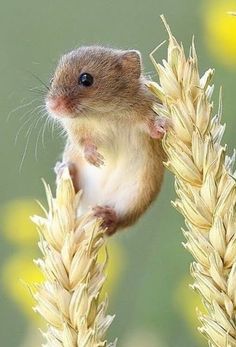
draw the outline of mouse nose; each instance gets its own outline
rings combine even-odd
[[[55,112],[61,112],[66,110],[68,105],[68,100],[63,96],[57,96],[59,97],[48,98],[47,103],[48,108],[52,111]]]

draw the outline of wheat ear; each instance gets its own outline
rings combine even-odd
[[[103,264],[98,262],[98,252],[105,244],[104,233],[97,220],[91,218],[89,214],[78,220],[76,213],[79,202],[79,195],[75,194],[68,170],[65,169],[57,185],[56,198],[53,198],[49,186],[45,184],[49,208],[49,212],[45,212],[45,218],[37,216],[32,217],[39,230],[41,236],[39,246],[44,258],[35,261],[45,275],[45,282],[41,285],[37,285],[37,291],[34,295],[37,302],[36,311],[41,314],[48,324],[48,331],[42,334],[46,337],[46,347],[114,347],[116,343],[108,344],[104,338],[106,332],[114,317],[106,314],[107,300],[101,300],[100,295],[105,279],[104,273],[106,265],[106,260]]]
[[[220,124],[222,111],[221,98],[218,113],[212,117],[213,104],[211,100],[213,87],[210,83],[214,71],[210,69],[200,78],[198,70],[198,64],[194,43],[192,43],[189,57],[186,58],[182,45],[178,43],[172,34],[163,16],[162,17],[169,35],[168,56],[167,60],[163,60],[161,64],[157,64],[152,53],[151,58],[158,73],[160,84],[150,82],[149,89],[162,101],[154,107],[157,113],[171,118],[172,127],[164,138],[163,144],[168,158],[166,164],[167,168],[175,175],[175,186],[178,198],[174,205],[180,213],[184,215],[187,230],[182,230],[187,241],[184,245],[187,250],[191,252],[196,261],[191,264],[191,273],[194,278],[193,288],[200,293],[206,308],[207,314],[198,313],[202,325],[199,329],[207,338],[211,346],[225,347],[224,346],[236,347],[236,221],[235,217],[236,189],[233,167],[235,155],[229,158],[226,154],[226,147],[222,147],[220,143],[226,126]]]

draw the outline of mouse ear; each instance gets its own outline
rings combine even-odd
[[[129,51],[125,51],[122,55],[122,64],[123,68],[128,72],[126,73],[131,73],[135,75],[136,78],[139,78],[141,73],[141,55],[139,51],[135,50],[127,50]]]

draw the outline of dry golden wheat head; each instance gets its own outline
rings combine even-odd
[[[100,227],[100,223],[88,214],[79,220],[76,213],[79,202],[79,195],[75,193],[69,173],[66,168],[58,182],[56,195],[53,199],[49,186],[45,184],[48,202],[49,211],[44,210],[46,217],[33,216],[33,221],[38,227],[40,234],[39,246],[43,256],[42,259],[38,259],[36,263],[44,273],[45,281],[42,285],[37,285],[37,291],[34,295],[37,302],[35,309],[48,323],[48,330],[43,334],[47,342],[45,346],[56,347],[115,347],[115,343],[107,344],[104,336],[114,317],[106,314],[107,304],[107,299],[101,300],[100,295],[105,279],[105,270],[107,261],[98,263],[98,254],[101,248],[105,246],[104,232]]]
[[[221,146],[221,140],[224,132],[225,126],[221,124],[222,106],[221,95],[218,112],[215,116],[212,115],[213,105],[211,98],[214,86],[210,84],[214,72],[211,68],[200,77],[198,69],[197,55],[192,41],[189,57],[185,56],[183,46],[175,40],[163,16],[162,17],[169,35],[168,56],[160,65],[155,60],[152,52],[151,57],[159,78],[159,83],[149,82],[149,89],[161,100],[153,108],[160,115],[170,117],[172,126],[165,137],[163,143],[168,159],[165,165],[175,176],[175,186],[178,198],[174,205],[180,213],[184,215],[187,230],[183,230],[187,241],[184,245],[192,254],[196,261],[191,264],[191,273],[195,281],[192,287],[200,293],[208,314],[198,314],[202,325],[199,329],[207,338],[212,347],[236,347],[236,217],[235,213],[236,193],[236,187],[233,167],[235,160],[235,154],[231,157],[226,156],[226,146]]]

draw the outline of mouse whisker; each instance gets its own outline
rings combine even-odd
[[[27,152],[28,147],[29,145],[30,139],[33,129],[37,128],[37,126],[39,123],[41,119],[40,114],[43,110],[45,111],[44,105],[38,105],[33,109],[28,111],[23,117],[24,119],[29,113],[30,115],[31,116],[25,120],[25,121],[18,131],[15,138],[15,144],[16,144],[19,138],[20,133],[22,132],[25,127],[25,126],[29,124],[29,126],[25,134],[26,142],[22,156],[19,168],[20,173],[21,172],[23,165]],[[33,117],[31,117],[32,116],[33,114]]]
[[[41,90],[41,89],[34,87],[36,88],[30,88],[29,91],[37,94],[41,96],[44,96],[45,97],[47,93],[46,92],[45,90]]]
[[[22,115],[21,115],[19,119],[22,121],[23,121],[29,114],[31,118],[32,114],[33,116],[35,112],[39,110],[37,109],[40,109],[41,105],[38,105],[28,111]]]
[[[32,129],[28,130],[27,135],[29,137],[30,137],[33,129],[37,129],[38,124],[43,120],[42,113],[45,112],[44,107],[43,105],[38,105],[40,106],[39,110],[36,114],[36,117],[34,122],[33,125]],[[38,159],[38,153],[37,155],[38,149],[36,151],[36,147],[38,147],[38,140],[40,137],[41,130],[43,126],[43,122],[42,125],[40,127],[36,142],[35,149],[35,156],[36,162]]]
[[[56,129],[57,131],[57,129],[62,127],[60,123],[57,119],[53,119],[49,114],[48,116],[47,110],[45,115],[47,116],[48,127],[50,130],[51,139],[55,138],[54,137],[54,133]]]
[[[38,154],[39,150],[38,152],[39,146],[39,140],[41,136],[41,134],[44,124],[42,123],[39,130],[35,144],[35,149],[34,154],[35,152],[35,160],[38,161]]]
[[[37,117],[35,118],[33,124],[35,129],[36,127],[37,129],[37,126],[41,120],[42,118],[40,116],[40,112],[41,112],[40,110],[37,114]],[[26,137],[28,135],[29,131],[29,129],[26,134]]]
[[[28,118],[28,120],[27,118],[18,130],[15,136],[14,143],[16,145],[18,141],[20,133],[22,132],[26,125],[28,125],[28,123],[32,122],[32,119],[33,118]],[[32,123],[29,125],[31,126]]]
[[[29,146],[30,138],[30,137],[35,126],[35,125],[38,121],[39,120],[35,119],[34,120],[31,125],[30,125],[25,137],[26,139],[26,141],[23,153],[21,159],[19,167],[19,171],[21,174],[23,166],[23,165],[27,152]]]
[[[42,123],[41,125],[38,132],[37,138],[35,143],[34,156],[36,161],[38,161],[38,148],[39,140],[41,133],[43,125]]]
[[[31,75],[39,81],[47,90],[48,92],[50,89],[50,87],[39,77],[35,74],[31,72]]]
[[[56,124],[59,136],[66,137],[67,137],[67,132],[62,126],[58,126],[57,122]]]
[[[47,113],[47,111],[44,104],[43,106],[42,104],[42,108],[39,113],[40,120],[44,121],[43,122],[40,127],[37,137],[35,147],[35,159],[38,160],[39,145],[39,141],[41,137],[41,142],[44,149],[46,147],[45,134],[47,127],[50,128],[50,124],[54,124],[54,122],[51,118]],[[53,137],[51,133],[52,139]]]
[[[51,129],[51,136],[52,140],[54,137],[54,133],[57,132],[62,129],[62,126],[60,122],[59,121],[55,121],[51,118],[53,117],[48,116],[49,118],[49,126]]]
[[[49,127],[51,127],[51,137],[53,140],[54,137],[55,127],[56,121],[55,123],[49,115]]]
[[[44,149],[46,147],[45,142],[45,130],[46,132],[47,127],[49,124],[49,118],[47,115],[46,120],[43,127],[42,136],[42,145]],[[45,114],[42,116],[45,117]]]
[[[37,101],[37,98],[34,99],[27,103],[25,103],[22,105],[20,105],[15,108],[8,113],[7,118],[6,117],[7,122],[10,120],[11,116],[22,109],[23,109],[29,106],[33,105],[33,103]]]

